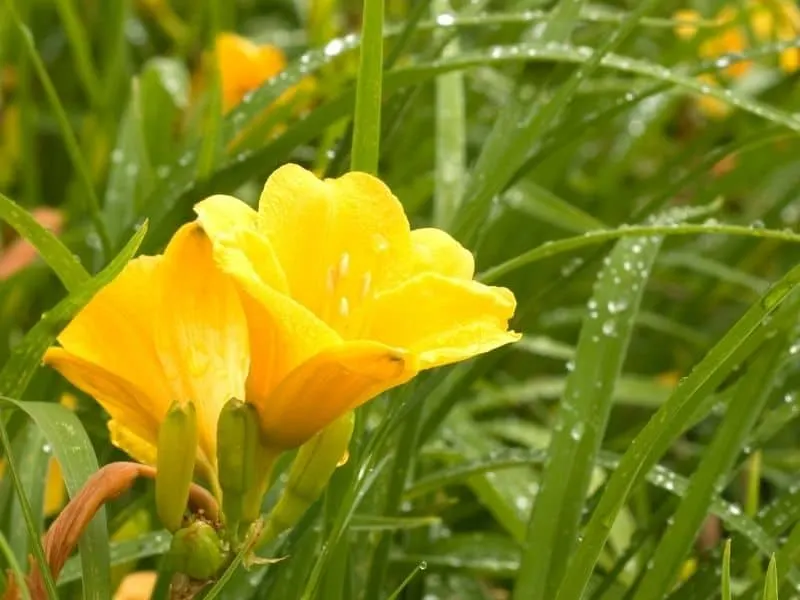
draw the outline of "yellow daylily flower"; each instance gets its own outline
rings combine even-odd
[[[148,600],[151,596],[157,581],[157,573],[154,571],[140,571],[129,574],[123,579],[114,595],[114,600]]]
[[[223,33],[217,36],[215,46],[215,56],[221,79],[223,98],[223,107],[226,113],[240,103],[244,96],[281,72],[286,66],[286,58],[281,49],[271,45],[257,45],[247,39],[231,33]]]
[[[231,280],[215,267],[208,237],[195,223],[179,229],[161,256],[145,256],[132,260],[112,283],[100,291],[58,337],[61,347],[49,348],[43,361],[60,371],[73,384],[95,398],[111,416],[109,427],[113,443],[141,462],[155,465],[159,428],[172,402],[193,403],[197,414],[198,445],[197,458],[199,470],[213,481],[216,462],[216,426],[221,407],[231,398],[244,398],[245,384],[250,363],[247,324],[237,291]]]
[[[401,203],[379,179],[363,173],[349,173],[337,179],[321,180],[300,166],[290,164],[277,169],[265,184],[257,212],[231,196],[212,196],[195,206],[199,224],[211,238],[217,262],[238,284],[249,329],[250,361],[246,398],[257,407],[266,443],[277,448],[297,447],[342,415],[388,389],[408,381],[422,370],[463,360],[519,339],[520,335],[508,330],[508,322],[515,309],[515,298],[510,290],[473,282],[474,262],[471,254],[444,231],[428,228],[411,231]]]

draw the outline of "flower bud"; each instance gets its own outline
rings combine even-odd
[[[336,468],[342,464],[342,457],[347,455],[348,448],[354,425],[354,414],[350,412],[332,423],[313,438],[301,446],[291,466],[287,482],[276,505],[267,517],[259,542],[263,544],[273,539],[296,524],[311,504],[319,498]]]
[[[196,580],[210,580],[225,566],[229,558],[215,529],[209,524],[203,521],[195,521],[188,526],[175,532],[167,556],[170,568],[176,572],[184,574]]]
[[[171,531],[175,531],[181,527],[184,513],[186,509],[194,471],[198,441],[196,410],[192,403],[181,404],[175,401],[170,407],[159,429],[155,491],[157,513],[164,527]]]
[[[232,527],[244,519],[243,510],[244,497],[257,486],[257,465],[260,448],[258,418],[255,408],[250,404],[232,397],[223,407],[218,420],[217,431],[217,449],[218,475],[223,497],[223,511],[227,524]]]

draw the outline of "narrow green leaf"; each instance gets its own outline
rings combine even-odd
[[[562,114],[583,81],[591,75],[604,61],[605,57],[623,42],[634,29],[639,19],[655,4],[655,0],[640,0],[636,8],[627,15],[625,21],[609,35],[600,49],[590,52],[586,59],[571,75],[568,80],[546,94],[542,93],[544,101],[531,103],[531,92],[527,91],[527,86],[521,86],[511,103],[504,108],[477,160],[463,204],[464,208],[455,225],[455,232],[464,243],[473,240],[488,212],[492,198],[506,187],[517,170],[524,162],[531,149]],[[556,41],[567,41],[584,0],[565,0],[557,5],[551,18],[547,23],[541,38],[541,44],[546,46]]]
[[[731,539],[727,539],[725,542],[722,563],[721,588],[722,600],[732,600],[731,589]]]
[[[0,219],[8,223],[20,236],[28,241],[37,251],[42,258],[60,279],[68,291],[73,291],[88,280],[89,275],[82,266],[76,256],[52,233],[39,224],[30,214],[8,197],[0,193]]]
[[[11,0],[6,0],[6,4],[10,16],[22,39],[24,48],[30,58],[56,118],[69,155],[77,174],[85,196],[86,208],[98,234],[104,254],[108,257],[111,253],[111,242],[100,212],[100,206],[91,177],[89,169],[82,155],[78,141],[72,129],[66,112],[59,99],[56,89],[36,48],[33,37],[29,29],[24,25],[15,9]]]
[[[436,170],[434,204],[434,225],[445,230],[454,220],[463,194],[466,181],[466,114],[463,72],[454,71],[436,78]],[[432,3],[432,11],[435,16],[440,15],[448,21],[452,16],[452,9],[449,0],[438,0]],[[445,46],[441,53],[443,57],[456,56],[460,52],[458,37],[453,37]]]
[[[49,456],[44,450],[45,440],[42,433],[36,428],[27,424],[17,432],[12,442],[12,454],[15,458],[15,466],[19,473],[20,485],[29,503],[35,529],[34,535],[41,538],[44,519],[44,499]],[[9,523],[14,525],[9,532],[8,541],[18,561],[22,564],[27,564],[33,538],[30,530],[25,527],[18,527],[19,523],[25,522],[24,510],[19,500],[12,502],[9,517]]]
[[[10,476],[17,498],[18,505],[28,536],[28,540],[36,563],[41,572],[45,591],[49,600],[57,600],[56,587],[46,559],[40,534],[41,510],[36,515],[26,493],[25,482],[18,468],[12,449],[12,445],[4,422],[0,421],[0,442],[6,462],[6,469]],[[16,558],[24,560],[24,556]]]
[[[91,48],[89,43],[90,37],[87,31],[83,26],[76,8],[71,0],[56,0],[55,4],[61,18],[73,56],[75,70],[89,100],[91,104],[97,106],[101,94],[100,83],[95,66],[92,61]]]
[[[168,531],[160,530],[142,535],[134,539],[110,543],[109,551],[111,567],[126,564],[143,558],[147,558],[164,554],[169,549],[171,537]],[[80,554],[67,560],[59,577],[58,584],[61,585],[80,580],[82,576]]]
[[[779,358],[785,349],[783,335],[777,340],[771,340],[761,350],[741,382],[713,439],[705,450],[699,465],[694,471],[688,492],[675,512],[673,520],[660,540],[653,558],[653,568],[648,570],[634,596],[634,600],[656,600],[662,598],[664,590],[669,588],[676,580],[681,564],[695,539],[707,512],[707,507],[716,491],[723,483],[734,464],[746,437],[756,421],[769,396],[776,371],[780,365]],[[784,304],[782,311],[797,306],[798,302],[796,298]]]
[[[568,376],[550,448],[550,460],[546,466],[528,527],[527,546],[514,588],[514,599],[536,599],[553,598],[565,571],[567,561],[576,542],[583,507],[596,457],[601,445],[613,400],[613,392],[625,358],[634,322],[652,266],[660,248],[661,239],[656,237],[621,239],[610,254],[596,281],[592,297],[588,304],[576,350],[574,369]],[[550,550],[544,554],[538,551],[543,545]]]
[[[778,595],[778,586],[777,565],[774,554],[770,560],[767,571],[763,597],[764,600],[779,600]]]
[[[154,175],[144,137],[145,132],[142,119],[143,106],[140,80],[134,80],[129,101],[119,125],[116,144],[112,152],[102,212],[112,243],[117,247],[123,240],[127,224],[135,220],[140,211],[141,198],[151,193],[154,183]]]
[[[667,226],[659,225],[626,226],[615,230],[590,231],[583,235],[544,243],[538,247],[506,261],[480,274],[478,278],[487,283],[496,281],[501,277],[534,262],[566,252],[583,248],[592,245],[623,237],[631,237],[671,235],[721,234],[772,239],[795,243],[800,242],[800,235],[789,231],[765,229],[736,225],[714,224],[681,224]]]
[[[81,489],[85,483],[99,468],[91,442],[79,420],[74,413],[57,403],[23,402],[2,396],[0,400],[4,404],[22,411],[29,416],[47,441],[49,448],[61,466],[63,477],[70,497],[74,497]],[[106,600],[111,597],[110,566],[108,534],[105,519],[105,512],[102,508],[88,526],[79,542],[79,547],[83,585],[83,597],[87,600]]]
[[[384,0],[363,0],[363,16],[362,37],[354,119],[354,130],[351,154],[351,170],[377,174],[378,168],[380,137],[383,70],[383,40]]]
[[[19,564],[4,535],[0,532],[0,552],[8,565],[9,569],[16,580],[18,588],[23,600],[31,600],[29,591],[26,583],[25,576],[21,569]]]
[[[704,357],[678,387],[631,443],[618,468],[611,476],[584,532],[584,536],[568,566],[570,577],[565,579],[556,600],[565,600],[580,597],[587,584],[615,518],[636,482],[663,454],[687,422],[691,421],[696,403],[710,394],[733,369],[755,351],[765,339],[764,322],[800,283],[800,267],[796,267],[770,288]]]
[[[599,230],[608,229],[607,225],[541,186],[529,180],[525,180],[520,182],[508,191],[503,198],[512,208],[522,211],[543,222],[576,233],[582,233]]]

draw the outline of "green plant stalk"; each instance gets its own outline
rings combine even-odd
[[[722,600],[732,600],[731,589],[731,570],[730,566],[731,560],[731,539],[726,539],[723,552],[721,583],[721,592]]]
[[[446,230],[455,219],[464,190],[466,174],[466,115],[463,72],[455,71],[436,78],[436,184],[434,202],[434,226]],[[455,56],[460,52],[458,37],[453,37],[441,52],[443,57]],[[451,8],[449,0],[436,0],[433,4],[433,11],[438,14],[451,15]]]
[[[654,600],[662,598],[664,592],[676,581],[681,564],[695,539],[698,531],[707,514],[707,508],[720,484],[733,466],[744,442],[766,403],[772,389],[775,372],[780,366],[780,357],[786,349],[786,341],[783,336],[778,340],[770,340],[760,350],[744,380],[740,384],[722,422],[691,479],[688,493],[684,497],[674,515],[674,520],[661,538],[653,559],[653,567],[647,571],[632,600]],[[797,308],[799,296],[795,295],[794,299],[787,301],[780,312],[785,315],[784,310]],[[785,321],[775,316],[774,320]]]
[[[568,565],[569,577],[564,580],[555,600],[570,600],[581,597],[613,524],[634,485],[659,459],[682,429],[682,424],[691,420],[695,401],[712,392],[735,366],[752,354],[765,340],[764,320],[768,318],[800,283],[800,267],[795,267],[765,293],[706,355],[633,440],[618,467],[611,476],[584,532],[584,536]]]
[[[381,113],[383,68],[383,38],[384,0],[364,0],[363,9],[363,30],[360,54],[360,61],[356,93],[353,142],[351,152],[351,169],[377,175],[380,146]]]
[[[91,105],[96,107],[101,104],[101,88],[96,68],[92,62],[91,49],[87,42],[90,38],[87,34],[87,30],[83,27],[72,0],[56,0],[55,4],[61,18],[66,36],[72,51],[76,72]]]
[[[406,483],[414,462],[423,412],[423,403],[419,402],[413,408],[410,413],[405,416],[404,425],[400,433],[397,449],[391,464],[390,475],[383,514],[390,517],[396,513],[401,502]],[[382,596],[382,587],[385,581],[388,570],[390,552],[393,540],[391,535],[382,534],[374,552],[366,586],[365,598],[378,598]],[[409,389],[405,389],[398,393],[410,395]]]
[[[65,110],[59,99],[58,94],[40,56],[37,51],[31,32],[22,22],[11,0],[5,0],[12,19],[22,39],[25,50],[28,54],[54,113],[68,153],[85,195],[86,208],[99,237],[104,256],[110,257],[112,249],[111,241],[100,211],[100,206],[89,169],[83,157],[76,137],[71,127]]]

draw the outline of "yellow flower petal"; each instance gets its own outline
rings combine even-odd
[[[781,68],[785,73],[792,74],[796,72],[800,67],[800,49],[792,48],[781,52],[779,59],[779,63]]]
[[[291,448],[299,446],[340,416],[373,398],[384,391],[407,381],[418,372],[415,356],[379,343],[362,341],[342,344],[323,351],[301,365],[286,377],[270,396],[269,402],[260,407],[260,416],[266,443],[281,448]]]
[[[676,35],[681,39],[687,40],[692,38],[696,35],[698,27],[696,23],[702,18],[696,10],[689,9],[677,10],[673,15],[673,19],[680,22],[675,28]]]
[[[113,282],[98,292],[89,303],[58,337],[59,342],[68,353],[96,365],[122,379],[134,383],[142,393],[138,400],[141,404],[141,409],[159,417],[164,414],[171,400],[171,393],[157,354],[153,340],[154,330],[154,316],[156,312],[160,285],[157,274],[161,257],[140,257],[130,262]]]
[[[431,228],[423,228],[411,231],[412,257],[412,273],[417,274],[427,272],[433,272],[449,277],[461,279],[472,279],[475,267],[473,255],[458,242],[447,233],[439,229]]]
[[[114,374],[93,363],[76,356],[61,348],[49,348],[42,361],[57,370],[75,386],[91,396],[115,419],[125,423],[126,427],[137,436],[154,444],[156,443],[160,416],[153,413],[148,408],[150,401],[145,392],[137,385]]]
[[[55,458],[51,458],[48,464],[48,470],[46,478],[44,505],[44,514],[47,516],[52,516],[58,513],[64,505],[67,497],[62,471],[59,462]]]
[[[249,345],[246,320],[235,285],[215,264],[210,240],[198,224],[194,223],[179,228],[166,249],[161,266],[161,295],[155,334],[158,353],[174,394],[174,400],[181,402],[194,402],[197,410],[199,442],[205,456],[211,464],[215,464],[216,424],[221,407],[232,397],[244,398],[246,377],[249,367]]]
[[[266,238],[258,234],[258,213],[243,202],[233,197],[217,195],[209,198],[197,204],[194,209],[198,216],[198,222],[216,247],[232,246],[243,252],[262,281],[279,292],[288,293],[288,285],[286,277],[274,251]]]
[[[129,574],[123,579],[115,593],[113,600],[146,600],[150,599],[155,587],[157,579],[157,573],[154,571],[142,571]]]
[[[112,419],[107,424],[111,441],[116,447],[122,450],[137,461],[144,464],[155,466],[157,461],[157,445],[138,436],[125,426],[122,422]]]
[[[395,283],[409,272],[410,242],[409,226],[401,205],[388,188],[378,179],[362,173],[350,173],[340,178],[322,181],[308,171],[296,165],[286,165],[274,172],[265,185],[259,204],[262,231],[268,238],[286,274],[292,297],[341,332],[341,306],[346,304],[352,312],[371,293]]]
[[[307,309],[288,296],[267,285],[259,275],[256,266],[262,262],[255,246],[247,248],[219,242],[214,245],[215,257],[221,269],[233,277],[237,282],[242,292],[241,301],[246,313],[251,343],[251,366],[247,384],[247,400],[263,406],[268,400],[268,396],[275,387],[290,371],[325,347],[340,343],[341,339],[335,332]]]
[[[403,348],[418,355],[421,369],[452,363],[493,349],[519,339],[519,334],[507,330],[508,322],[516,308],[513,294],[505,288],[491,287],[472,281],[457,280],[430,273],[414,277],[396,288],[376,296],[369,337],[391,346]]]

